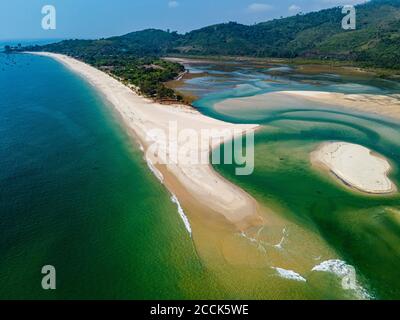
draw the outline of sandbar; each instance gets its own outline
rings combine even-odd
[[[382,156],[372,153],[370,149],[360,145],[344,142],[327,142],[319,146],[311,155],[311,162],[315,165],[322,165],[328,169],[339,179],[344,183],[349,186],[365,193],[378,194],[386,194],[395,192],[397,190],[395,184],[389,179],[388,174],[391,170],[391,164]]]

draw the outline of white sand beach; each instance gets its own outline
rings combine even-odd
[[[252,110],[253,114],[258,110],[261,117],[264,117],[266,109],[279,109],[285,106],[295,107],[297,105],[302,106],[308,101],[318,103],[320,108],[351,109],[355,111],[383,116],[384,117],[400,120],[400,94],[384,95],[362,94],[348,94],[317,91],[277,91],[248,97],[227,99],[218,103],[214,106],[219,112],[224,113],[226,109],[227,112],[238,111],[248,108]]]
[[[354,109],[354,110],[393,118],[400,119],[400,94],[386,95],[360,94],[349,94],[314,91],[282,91],[275,94],[303,99],[335,106],[336,107],[342,107]]]
[[[258,125],[243,125],[231,124],[207,117],[190,107],[181,105],[164,105],[157,103],[138,95],[131,89],[109,75],[80,61],[64,55],[49,53],[33,53],[55,59],[86,79],[112,104],[123,122],[124,126],[130,130],[146,152],[150,146],[156,142],[162,145],[165,141],[159,141],[166,138],[153,136],[149,134],[155,130],[162,130],[167,133],[171,122],[176,123],[178,133],[187,129],[194,130],[199,133],[204,129],[231,130],[241,130],[245,131],[256,129]],[[262,219],[259,215],[256,201],[244,191],[223,178],[214,171],[210,164],[156,164],[156,160],[150,156],[147,160],[150,168],[167,187],[171,193],[179,197],[188,194],[198,202],[199,206],[205,206],[213,212],[219,213],[238,228],[243,229]],[[176,148],[185,147],[188,152],[197,152],[203,157],[209,157],[209,143],[214,148],[220,144],[213,140],[207,141],[205,146],[177,139]],[[185,202],[179,199],[185,206]]]
[[[359,145],[343,142],[330,142],[323,144],[315,151],[311,155],[311,162],[315,165],[322,165],[328,169],[338,178],[346,184],[362,192],[376,194],[385,194],[394,192],[397,190],[395,185],[387,176],[391,169],[390,163],[381,156],[373,154],[369,149]]]

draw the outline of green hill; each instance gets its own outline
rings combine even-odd
[[[362,5],[356,6],[357,14],[357,30],[343,30],[341,26],[343,15],[339,7],[281,19],[277,19],[251,26],[246,26],[231,22],[231,23],[216,25],[191,32],[181,37],[170,51],[180,53],[202,55],[240,55],[260,57],[272,57],[293,58],[297,57],[327,59],[350,60],[361,62],[369,66],[392,68],[400,68],[400,0],[375,0]]]
[[[96,40],[67,40],[59,43],[30,49],[61,52],[85,59],[95,61],[100,57],[125,55],[141,57],[146,56],[160,56],[170,54],[247,56],[258,57],[301,58],[332,59],[350,61],[355,61],[367,66],[400,69],[400,0],[373,0],[364,4],[356,6],[357,14],[357,30],[344,30],[340,27],[343,16],[340,7],[274,20],[249,26],[232,22],[210,26],[181,35],[177,33],[151,29],[135,32],[122,36]]]

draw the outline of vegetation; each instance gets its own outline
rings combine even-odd
[[[14,46],[6,45],[4,48],[4,52],[8,53],[12,52],[16,52],[23,51],[23,48],[21,44],[16,45],[18,46]]]
[[[368,3],[356,6],[357,14],[357,30],[342,30],[341,23],[344,16],[340,7],[269,21],[250,26],[241,25],[234,22],[216,25],[193,31],[183,36],[172,45],[169,52],[200,55],[226,55],[285,58],[310,58],[324,60],[354,61],[364,66],[385,68],[400,69],[400,0],[373,0]]]
[[[168,100],[181,101],[182,97],[176,94],[173,90],[166,87],[163,83],[176,78],[185,68],[179,64],[159,59],[160,58],[141,58],[125,55],[120,55],[118,56],[102,56],[90,57],[87,61],[98,68],[111,74],[125,82],[136,87],[139,92],[144,95],[161,101]]]
[[[182,97],[176,94],[173,90],[166,87],[163,83],[174,79],[184,72],[184,67],[179,64],[160,59],[162,43],[164,42],[158,39],[158,34],[168,42],[173,35],[168,33],[167,37],[163,31],[149,30],[132,40],[129,35],[107,39],[93,40],[68,40],[49,45],[28,47],[23,49],[34,51],[46,51],[60,53],[68,55],[83,61],[111,74],[126,83],[134,86],[143,95],[162,101],[181,101]],[[157,41],[159,47],[153,51],[151,48],[155,47]]]
[[[42,50],[61,53],[69,55],[101,68],[134,85],[145,95],[159,99],[180,99],[174,92],[163,85],[165,81],[171,80],[184,70],[177,64],[159,59],[161,56],[178,54],[204,56],[240,56],[282,58],[300,60],[316,59],[329,62],[345,61],[372,68],[400,69],[400,0],[373,0],[357,6],[357,29],[348,31],[341,29],[341,21],[344,16],[339,7],[270,21],[249,26],[232,22],[206,27],[183,35],[173,32],[151,29],[127,34],[123,36],[96,40],[69,40],[49,45],[24,48],[31,50]]]

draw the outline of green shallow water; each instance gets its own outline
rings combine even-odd
[[[225,91],[220,100],[217,93],[196,102],[203,112],[225,120],[244,123],[258,121],[263,127],[256,133],[255,158],[255,172],[249,176],[235,176],[235,165],[219,165],[215,167],[220,173],[249,192],[264,205],[274,208],[287,218],[317,234],[336,251],[340,259],[355,267],[358,280],[373,298],[384,299],[400,299],[400,194],[376,196],[360,194],[345,187],[339,182],[325,174],[318,172],[310,165],[310,154],[321,143],[327,141],[345,141],[363,145],[387,157],[394,167],[390,177],[396,184],[400,185],[399,167],[400,163],[400,122],[338,109],[333,107],[327,110],[314,110],[319,105],[303,105],[282,100],[282,108],[266,108],[261,112],[256,108],[250,107],[239,110],[226,108],[221,114],[214,104],[225,99],[229,91]],[[237,88],[233,94],[238,95]]]
[[[399,216],[400,212],[400,196],[363,196],[344,189],[341,185],[332,179],[319,175],[309,164],[309,154],[321,140],[298,137],[289,137],[285,134],[270,136],[266,131],[257,135],[256,142],[256,168],[254,174],[248,177],[237,177],[232,166],[218,166],[216,169],[249,192],[257,199],[266,205],[272,205],[290,219],[318,233],[340,254],[341,258],[351,265],[355,266],[374,296],[381,298],[399,298],[399,270],[400,256],[399,252],[400,238]],[[396,175],[395,182],[400,181]]]

